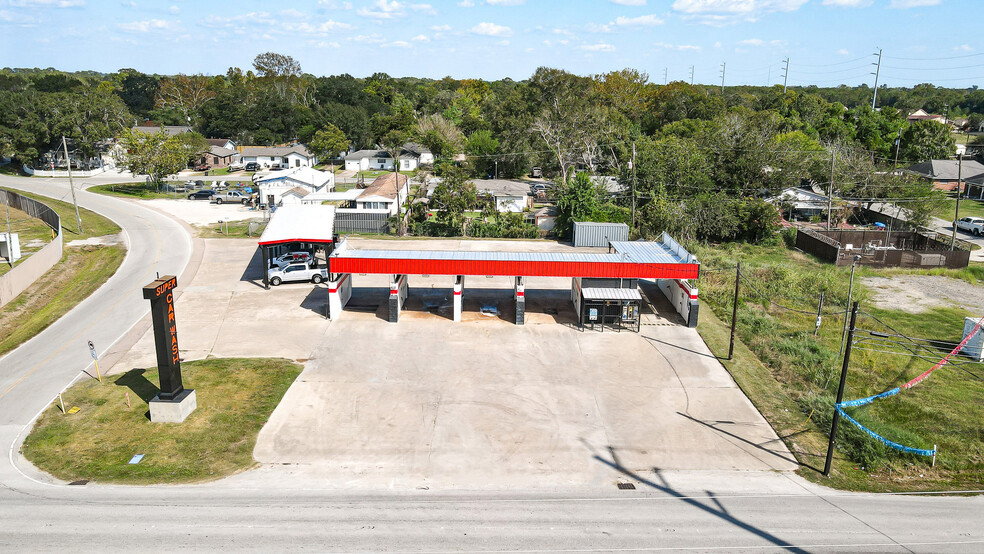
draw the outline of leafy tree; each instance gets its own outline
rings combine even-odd
[[[325,127],[317,131],[307,145],[311,152],[321,159],[333,159],[338,157],[340,153],[348,149],[348,141],[342,131],[329,122]]]
[[[465,146],[465,150],[468,155],[472,157],[469,161],[473,170],[473,174],[482,177],[494,174],[493,169],[495,165],[495,160],[493,156],[497,154],[499,141],[495,139],[490,131],[486,130],[473,132],[468,138]]]
[[[203,75],[187,75],[179,74],[173,77],[164,78],[160,81],[155,102],[155,108],[162,110],[171,111],[177,116],[187,119],[192,115],[208,100],[215,97],[217,93],[210,85],[210,78]]]
[[[602,204],[603,189],[597,184],[584,172],[579,172],[561,183],[557,192],[557,207],[558,213],[555,226],[555,232],[562,237],[570,233],[574,221],[592,221],[595,213]]]
[[[919,161],[935,159],[947,159],[955,154],[955,141],[947,125],[938,122],[926,120],[912,122],[902,135],[899,155],[900,159],[910,163],[914,163]]]
[[[271,52],[266,52],[257,55],[254,59],[253,65],[260,77],[276,77],[297,76],[301,76],[301,66],[295,59],[290,56]]]
[[[475,185],[466,179],[464,172],[459,168],[452,168],[442,178],[442,182],[436,186],[430,202],[431,208],[435,211],[437,220],[453,229],[461,226],[464,220],[464,212],[474,207],[477,201],[477,191]]]
[[[133,131],[129,129],[123,131],[119,140],[120,149],[116,153],[117,164],[136,174],[148,175],[155,183],[162,184],[168,175],[172,175],[187,167],[189,153],[182,140],[178,137],[170,137],[162,130],[155,134],[149,134]]]
[[[450,160],[453,156],[461,152],[464,146],[464,139],[463,135],[456,125],[440,114],[431,114],[418,119],[414,135],[418,141],[430,150],[437,162]]]

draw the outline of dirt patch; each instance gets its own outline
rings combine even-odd
[[[899,310],[911,313],[921,313],[936,307],[960,307],[976,313],[984,307],[984,287],[972,285],[964,281],[941,276],[921,275],[901,275],[890,277],[871,277],[861,280],[871,293],[871,300],[877,308]]]

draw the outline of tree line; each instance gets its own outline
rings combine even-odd
[[[683,236],[719,240],[760,238],[771,223],[761,199],[809,179],[843,197],[861,199],[906,199],[908,207],[927,213],[933,194],[922,184],[891,173],[895,166],[952,155],[954,144],[948,127],[931,121],[907,122],[906,114],[916,108],[979,119],[984,110],[984,91],[919,85],[911,88],[879,88],[879,110],[870,110],[870,87],[798,88],[736,86],[723,88],[675,82],[664,85],[651,83],[646,74],[630,68],[587,77],[544,66],[524,81],[502,80],[395,78],[381,72],[364,78],[342,75],[320,77],[307,74],[292,57],[269,52],[257,56],[251,69],[230,68],[224,75],[148,75],[129,68],[107,75],[90,72],[66,73],[53,70],[0,70],[0,155],[31,164],[64,134],[86,152],[95,151],[98,140],[119,136],[136,121],[147,120],[166,125],[190,125],[204,137],[230,138],[241,144],[276,144],[298,140],[325,156],[334,156],[343,150],[382,147],[395,153],[407,141],[420,142],[435,154],[437,175],[462,170],[465,177],[519,177],[536,165],[556,181],[564,222],[571,216],[625,220],[642,233],[672,230]],[[624,189],[614,192],[589,179],[574,179],[582,173],[617,177]],[[453,160],[465,153],[464,165]]]

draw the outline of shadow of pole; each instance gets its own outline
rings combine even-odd
[[[714,430],[722,434],[754,447],[755,448],[789,462],[801,465],[799,461],[794,458],[790,458],[767,448],[757,443],[755,443],[735,434],[722,429],[686,414],[678,411],[677,414],[690,420]]]
[[[117,386],[122,386],[127,387],[145,402],[149,403],[161,390],[145,377],[146,369],[132,369],[117,378],[114,382]]]
[[[607,460],[597,454],[592,455],[594,459],[639,482],[674,497],[687,504],[721,519],[739,528],[763,539],[789,552],[806,553],[807,551],[795,546],[775,535],[744,521],[729,513],[718,498],[714,497],[712,492],[707,493],[714,505],[708,505],[692,497],[689,497],[670,487],[658,468],[652,468],[661,484],[645,478],[620,465],[615,456],[615,449],[609,445],[608,449],[615,461]]]

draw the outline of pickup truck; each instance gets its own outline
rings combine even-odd
[[[277,286],[284,282],[295,281],[308,281],[317,284],[327,279],[327,268],[318,268],[316,260],[311,263],[303,262],[292,263],[282,267],[273,267],[266,272],[271,285]]]
[[[976,236],[979,236],[984,233],[984,218],[978,217],[964,217],[957,221],[956,224],[957,229],[971,233]]]
[[[243,204],[247,204],[249,201],[249,196],[239,191],[236,190],[232,191],[228,191],[217,193],[212,197],[212,201],[217,204],[221,204],[224,202],[234,202]]]

